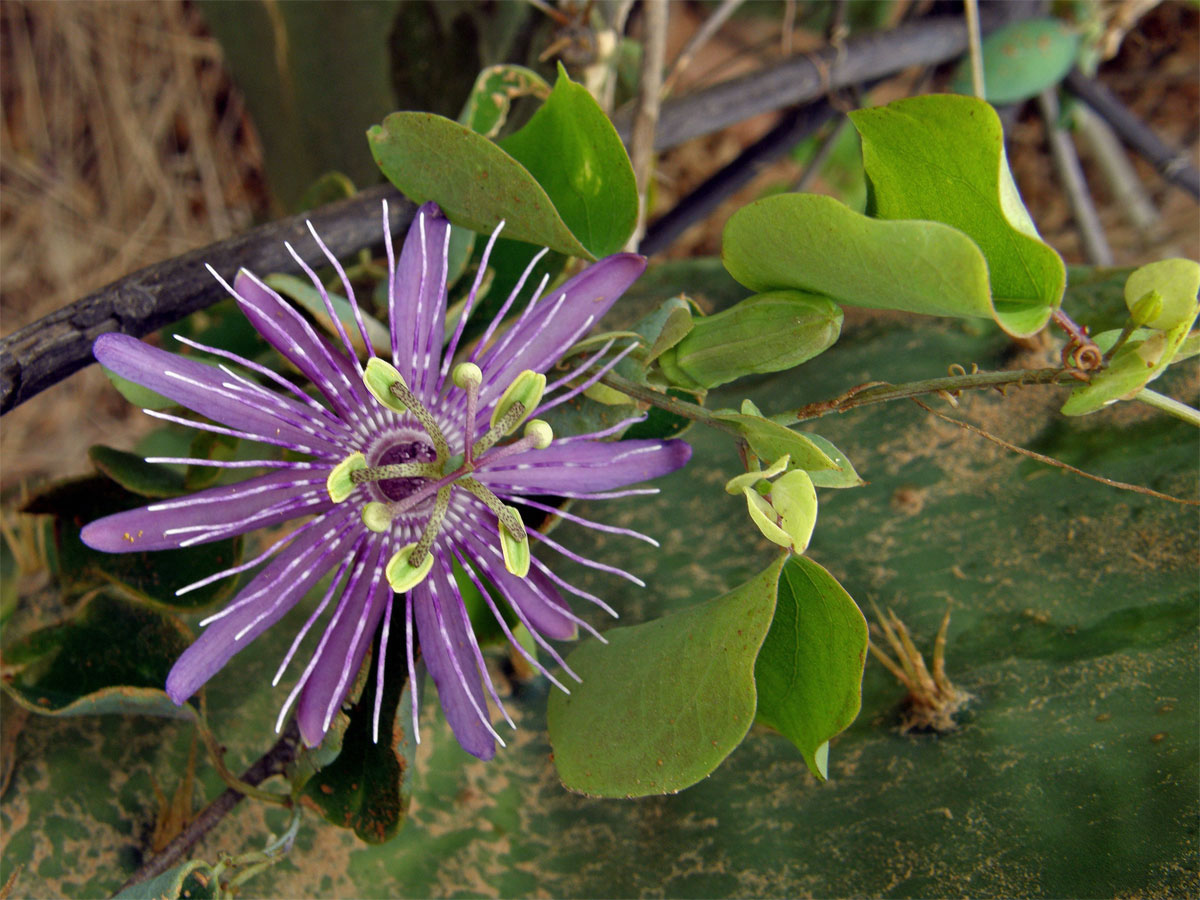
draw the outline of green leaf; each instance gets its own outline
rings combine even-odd
[[[345,731],[337,758],[307,780],[301,794],[305,803],[319,811],[326,820],[340,827],[352,829],[359,838],[370,844],[381,844],[395,837],[406,816],[412,784],[406,776],[409,768],[406,732],[397,714],[403,696],[407,699],[405,661],[402,647],[393,640],[385,661],[385,682],[379,724],[380,742],[373,740],[373,722],[377,684],[375,662],[379,649],[379,638],[377,634],[372,653],[365,661],[359,677],[366,680],[360,696],[349,711],[349,724]]]
[[[298,204],[298,209],[303,212],[327,204],[353,197],[357,192],[353,181],[343,173],[336,171],[330,171],[319,176],[307,186]]]
[[[631,163],[613,124],[585,87],[570,80],[560,62],[557,81],[549,98],[523,128],[501,141],[499,146],[525,167],[540,184],[571,231],[596,258],[620,251],[635,228],[638,206],[636,183]]]
[[[714,418],[731,423],[736,426],[753,451],[764,463],[771,464],[786,454],[791,456],[791,467],[805,470],[810,472],[824,470],[838,470],[838,464],[826,454],[824,450],[806,434],[798,432],[758,415],[727,412],[716,412]]]
[[[854,212],[833,198],[808,194],[785,194],[765,198],[739,209],[728,221],[723,233],[722,258],[732,277],[753,290],[798,289],[826,295],[839,304],[901,310],[931,315],[992,317],[994,313],[989,292],[987,263],[976,244],[960,231],[935,221],[879,221]]]
[[[811,771],[824,781],[827,777],[828,742],[856,718],[861,704],[861,685],[867,651],[868,627],[858,607],[833,576],[818,564],[804,557],[793,557],[785,564],[780,578],[775,616],[754,668],[758,696],[757,721],[780,732],[798,747]]]
[[[172,400],[121,376],[101,365],[100,368],[113,385],[124,398],[134,405],[144,409],[160,410],[167,409],[176,405]]]
[[[741,742],[755,714],[754,663],[774,612],[776,587],[784,561],[782,557],[754,578],[724,595],[667,616],[635,626],[613,629],[605,633],[610,645],[589,641],[572,652],[566,661],[583,679],[570,693],[552,692],[547,715],[555,765],[564,785],[571,790],[597,797],[632,797],[680,791],[705,777]]]
[[[215,604],[229,596],[236,582],[233,578],[224,579],[179,596],[176,591],[207,576],[237,564],[241,560],[241,538],[213,542],[184,549],[111,554],[94,550],[81,543],[80,532],[84,525],[101,517],[145,505],[145,499],[129,492],[108,478],[97,476],[62,483],[33,498],[23,509],[29,513],[54,515],[54,534],[58,560],[56,575],[64,588],[75,591],[110,583],[139,600],[173,610],[199,610]]]
[[[188,456],[194,459],[207,459],[217,461],[230,461],[236,456],[241,443],[239,438],[214,432],[197,431],[190,444]],[[206,488],[216,483],[226,471],[217,466],[187,465],[185,481],[188,490],[193,491]]]
[[[164,465],[148,463],[138,455],[101,445],[92,445],[87,454],[95,466],[103,473],[126,489],[142,496],[158,498],[176,496],[185,490],[185,478],[177,471]]]
[[[1125,284],[1124,295],[1127,307],[1132,311],[1144,295],[1151,291],[1156,291],[1161,295],[1162,305],[1161,312],[1149,321],[1139,323],[1154,328],[1165,330],[1174,328],[1184,321],[1193,319],[1196,314],[1197,294],[1200,289],[1200,264],[1188,259],[1173,258],[1144,265],[1133,272]]]
[[[928,220],[953,226],[976,243],[987,261],[997,323],[1012,335],[1025,336],[1039,331],[1060,303],[1067,280],[1063,260],[1040,237],[1018,195],[1004,154],[1002,126],[993,108],[974,97],[935,95],[900,100],[886,106],[855,111],[850,117],[862,137],[864,165],[873,190],[875,216],[887,220]]]
[[[189,900],[215,900],[221,896],[217,873],[203,860],[192,860],[174,867],[152,879],[132,885],[114,896],[114,900],[178,900],[183,897]]]
[[[396,106],[391,75],[393,24],[403,5],[396,0],[358,4],[288,3],[229,4],[208,0],[200,5],[205,19],[222,46],[224,63],[229,66],[262,142],[266,173],[274,195],[289,209],[297,209],[307,188],[324,172],[339,171],[361,186],[373,183],[377,174],[361,140],[351,139]]]
[[[1168,367],[1186,338],[1198,314],[1194,308],[1191,317],[1168,331],[1137,329],[1114,355],[1106,369],[1092,376],[1091,382],[1075,388],[1061,410],[1064,415],[1073,416],[1085,415],[1122,399],[1131,399],[1150,381],[1154,380]],[[1114,345],[1118,332],[1107,332],[1096,337],[1097,346],[1104,350]]]
[[[805,436],[831,459],[838,468],[811,470],[809,474],[815,486],[826,488],[849,488],[862,486],[866,483],[859,475],[846,455],[831,442],[817,434],[805,433]]]
[[[307,310],[340,346],[340,337],[321,296],[310,280],[276,272],[264,278],[266,284]],[[330,300],[340,322],[356,351],[361,355],[365,350],[352,307],[345,297],[335,291],[327,290]],[[391,346],[390,332],[386,326],[360,309],[365,327],[372,345],[371,354],[390,358]]]
[[[1005,25],[988,35],[982,42],[983,67],[986,101],[998,105],[1021,102],[1060,82],[1074,64],[1080,41],[1079,34],[1059,19],[1047,17],[1023,20]],[[970,58],[964,58],[957,69],[950,89],[960,94],[973,94]]]
[[[501,219],[506,222],[505,237],[546,247],[571,255],[593,259],[587,248],[573,235],[546,192],[528,170],[497,145],[456,122],[427,112],[396,112],[368,130],[368,138],[375,160],[387,178],[417,204],[435,200],[454,224],[482,233],[490,233]]]
[[[523,66],[503,64],[488,67],[481,71],[459,117],[460,123],[487,138],[495,139],[506,121],[513,101],[523,96],[532,96],[544,101],[551,95],[550,85],[537,73]]]
[[[5,665],[19,667],[2,685],[16,701],[31,711],[54,716],[72,716],[108,713],[137,714],[189,719],[196,715],[191,705],[177,706],[163,691],[168,671],[192,639],[178,619],[103,592],[95,596],[68,621],[40,629],[4,647]]]

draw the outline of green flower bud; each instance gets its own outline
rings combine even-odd
[[[807,548],[816,523],[818,505],[816,493],[811,477],[804,470],[791,470],[778,479],[772,484],[770,495],[771,504],[779,516],[782,530],[789,536],[794,553],[803,553]]]
[[[396,383],[405,384],[403,377],[391,364],[378,357],[373,357],[368,360],[363,376],[364,383],[368,390],[381,404],[397,413],[402,413],[406,411],[406,407],[391,391],[392,385]]]
[[[1195,317],[1197,308],[1197,294],[1200,289],[1200,264],[1188,259],[1173,258],[1144,265],[1133,272],[1126,281],[1124,292],[1125,301],[1137,324],[1144,324],[1156,329],[1167,331]],[[1161,296],[1162,305],[1157,315],[1143,319],[1139,319],[1137,307],[1152,290]]]
[[[385,568],[385,575],[394,592],[399,593],[405,593],[423,581],[431,571],[434,560],[433,553],[426,552],[420,563],[415,566],[410,563],[409,558],[413,550],[417,545],[413,543],[402,548],[393,555]]]
[[[1130,316],[1135,326],[1142,326],[1158,318],[1163,310],[1163,297],[1157,290],[1152,290],[1147,293],[1130,308]]]
[[[790,455],[784,455],[765,470],[747,472],[730,479],[724,489],[729,493],[735,495],[742,492],[745,488],[755,486],[759,482],[765,479],[771,479],[785,471],[790,463]]]
[[[664,352],[658,359],[663,371],[674,383],[691,388],[712,388],[743,376],[785,370],[811,359],[830,347],[838,338],[843,318],[841,309],[826,296],[794,290],[777,290],[753,296],[713,316],[693,318],[691,329],[679,343]]]
[[[334,468],[330,473],[327,479],[327,490],[331,499],[337,504],[348,498],[357,486],[352,479],[353,471],[367,469],[365,458],[361,452],[356,452],[351,454]]]

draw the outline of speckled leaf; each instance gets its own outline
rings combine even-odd
[[[100,471],[126,489],[141,496],[158,498],[176,496],[185,490],[185,479],[179,472],[164,465],[148,463],[138,455],[100,445],[93,445],[88,452],[89,458]]]
[[[544,100],[550,95],[551,87],[538,73],[522,66],[505,64],[488,67],[480,73],[459,117],[459,122],[487,138],[495,138],[506,121],[512,102],[519,97],[531,96]]]
[[[379,721],[379,743],[372,740],[376,691],[376,662],[379,645],[378,637],[359,677],[366,679],[361,694],[349,711],[349,720],[336,758],[306,781],[302,793],[303,800],[334,825],[352,829],[359,838],[370,844],[384,843],[396,836],[407,812],[411,788],[408,772],[411,751],[406,728],[409,696],[406,686],[406,664],[401,647],[393,635],[393,642],[386,659],[387,672]],[[398,716],[398,707],[403,699],[405,703]]]
[[[954,227],[974,241],[985,256],[998,325],[1015,336],[1025,336],[1041,330],[1061,301],[1067,278],[1062,258],[1039,235],[1016,190],[1004,151],[1002,125],[993,108],[972,96],[934,95],[904,99],[885,106],[855,111],[850,116],[862,138],[864,166],[873,191],[874,215],[885,220],[930,220]]]
[[[101,592],[67,621],[41,629],[4,647],[5,664],[18,670],[2,684],[9,694],[27,709],[46,715],[69,716],[117,713],[193,718],[196,711],[190,706],[178,707],[162,690],[170,667],[192,640],[187,630],[173,617]]]
[[[861,685],[867,650],[867,625],[860,610],[834,577],[816,562],[802,557],[791,557],[780,575],[776,613],[755,665],[755,681],[758,694],[757,721],[782,733],[799,748],[810,770],[823,781],[828,777],[829,741],[853,722],[861,706]]]
[[[181,900],[215,900],[221,896],[217,875],[208,864],[200,860],[193,860],[174,867],[154,878],[129,887],[114,896],[113,900]]]
[[[573,234],[597,259],[621,250],[636,225],[638,203],[636,184],[631,163],[615,127],[585,87],[570,80],[560,62],[556,84],[548,99],[519,131],[500,141],[500,147],[525,167],[540,184]]]
[[[987,102],[1000,105],[1021,102],[1060,82],[1074,64],[1080,41],[1080,33],[1059,19],[1047,17],[1028,19],[1007,24],[987,35],[982,42],[984,85]],[[952,90],[961,94],[973,94],[970,57],[964,57],[957,70],[951,85]]]
[[[764,728],[754,728],[712,775],[678,794],[627,802],[594,801],[562,790],[545,736],[546,681],[513,675],[500,657],[488,659],[517,727],[510,745],[484,764],[459,749],[431,695],[422,697],[422,739],[414,770],[414,795],[401,838],[377,847],[308,814],[289,858],[247,882],[244,894],[265,897],[377,897],[403,889],[407,896],[689,897],[1200,896],[1197,833],[1200,738],[1196,509],[1107,488],[1007,453],[904,402],[854,409],[816,423],[871,483],[856,490],[821,493],[821,521],[808,551],[861,602],[890,607],[907,623],[927,659],[948,600],[954,603],[945,660],[950,679],[976,697],[952,734],[899,734],[896,729],[904,689],[873,659],[866,667],[861,715],[834,743],[827,784],[816,783],[793,744]],[[0,811],[4,873],[21,866],[12,896],[109,896],[144,859],[154,780],[166,788],[184,767],[194,728],[190,723],[115,715],[58,720],[34,716],[19,736],[17,765]],[[663,494],[575,504],[578,514],[649,533],[663,541],[658,548],[564,524],[554,536],[573,551],[636,573],[648,582],[644,591],[539,549],[556,574],[610,602],[631,625],[683,608],[752,577],[772,560],[770,547],[750,529],[727,527],[746,505],[719,488],[740,463],[729,437],[700,427],[688,434],[696,452],[687,467],[654,483]],[[1045,386],[1008,393],[964,392],[955,413],[1005,437],[1108,477],[1196,498],[1196,429],[1133,404],[1068,421],[1056,409],[1070,388]],[[985,371],[1011,363],[1011,344],[998,330],[964,322],[855,318],[833,351],[804,378],[768,376],[711,398],[711,405],[736,407],[747,394],[770,413],[840,394],[869,377],[898,383],[941,375],[950,362],[976,361]],[[275,668],[314,607],[304,602],[219,673],[206,690],[213,727],[240,768],[265,751],[287,686],[269,687]],[[223,821],[214,852],[258,849],[287,825],[286,813],[244,801]],[[1195,390],[1196,362],[1170,367],[1155,387],[1178,397]],[[1072,315],[1086,304],[1089,277],[1073,275]],[[207,798],[225,789],[208,766],[199,767]],[[677,289],[655,290],[650,306],[629,309],[632,322]],[[606,619],[580,602],[575,608],[600,628]],[[698,558],[694,548],[716,542],[720,549]],[[1123,321],[1122,278],[1114,298]]]
[[[752,579],[724,595],[644,624],[608,630],[608,645],[589,640],[570,654],[566,662],[584,679],[569,694],[552,693],[547,715],[556,768],[565,786],[574,791],[597,797],[633,797],[675,792],[692,785],[712,772],[743,738],[755,714],[754,663],[771,620],[782,557]]]
[[[145,505],[146,499],[129,492],[108,478],[98,476],[63,483],[33,498],[24,508],[28,512],[54,515],[54,534],[57,553],[56,576],[65,589],[76,591],[103,584],[112,584],[136,598],[168,609],[195,610],[211,606],[230,595],[236,579],[225,579],[180,596],[175,595],[176,590],[237,563],[241,556],[241,538],[219,541],[186,549],[112,554],[94,550],[81,543],[80,533],[83,526],[103,516]]]
[[[501,220],[506,221],[505,236],[511,239],[549,247],[569,255],[594,258],[583,244],[574,236],[545,191],[530,172],[497,145],[457,122],[426,112],[396,112],[367,132],[373,156],[385,175],[416,204],[435,199],[453,223],[477,232],[490,233]]]
[[[887,221],[863,216],[830,197],[807,194],[785,194],[768,197],[741,208],[729,219],[723,233],[722,258],[731,276],[755,291],[792,288],[824,294],[843,305],[862,306],[955,317],[992,317],[993,313],[986,262],[978,246],[960,231],[942,223],[929,221]]]

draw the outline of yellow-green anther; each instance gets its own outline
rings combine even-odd
[[[516,402],[520,402],[524,408],[524,414],[510,423],[504,433],[511,433],[540,403],[546,384],[545,375],[524,369],[504,392],[493,411],[490,424],[494,427],[503,420],[507,422],[508,414]]]
[[[785,474],[773,483],[769,496],[770,502],[779,518],[782,530],[790,537],[792,549],[797,553],[803,553],[807,548],[816,523],[818,508],[817,496],[811,477],[804,470],[794,470]]]
[[[346,499],[354,490],[356,486],[353,476],[354,471],[365,469],[367,466],[365,458],[361,452],[354,452],[336,466],[330,473],[327,479],[327,490],[333,502],[339,503]]]
[[[455,385],[462,389],[478,388],[482,381],[482,372],[478,366],[469,362],[457,364],[452,371],[452,379]]]
[[[1156,290],[1150,290],[1132,305],[1130,317],[1135,326],[1142,326],[1156,319],[1161,315],[1163,308],[1163,298],[1160,292]]]
[[[499,534],[505,566],[509,572],[519,577],[526,577],[529,571],[531,557],[528,536],[518,513],[513,507],[505,507],[503,511],[510,515],[500,514],[499,519]],[[517,528],[513,528],[513,517]]]
[[[536,449],[546,449],[552,443],[553,437],[552,427],[545,420],[533,419],[526,424],[524,431],[524,438],[531,440]]]
[[[382,533],[390,529],[392,518],[391,510],[387,504],[373,501],[366,504],[363,508],[361,515],[364,526],[373,532]]]
[[[411,544],[402,548],[391,557],[385,569],[385,575],[394,592],[399,593],[404,593],[410,590],[424,580],[432,568],[434,561],[433,554],[426,553],[417,565],[410,564],[410,556],[417,545]]]
[[[775,510],[767,500],[750,487],[745,487],[742,492],[747,501],[750,516],[763,535],[773,542],[783,547],[791,549],[793,539],[777,523]]]
[[[399,384],[407,387],[401,374],[389,363],[379,357],[372,357],[368,361],[363,374],[363,381],[368,390],[381,404],[395,412],[402,413],[406,411],[407,407],[392,391],[392,385]]]
[[[727,482],[725,489],[728,493],[735,495],[742,493],[743,489],[757,484],[760,480],[773,478],[786,470],[790,462],[790,455],[785,454],[765,470],[749,472],[736,476]]]

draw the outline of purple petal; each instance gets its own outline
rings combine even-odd
[[[645,271],[646,259],[635,254],[624,253],[610,256],[592,265],[549,294],[519,328],[511,329],[478,363],[484,374],[480,403],[483,408],[502,393],[520,372],[527,369],[544,373],[587,330],[604,315],[621,295]]]
[[[314,668],[299,697],[297,716],[302,738],[309,747],[319,744],[328,729],[328,723],[352,687],[391,593],[390,587],[382,576],[383,568],[380,557],[384,542],[377,541],[362,554],[317,650]]]
[[[480,533],[486,533],[485,528],[473,524],[460,533],[461,541],[468,554],[501,592],[509,604],[520,609],[528,619],[530,625],[544,635],[557,640],[574,640],[577,636],[577,627],[571,619],[560,610],[569,608],[549,578],[535,568],[531,568],[526,578],[520,578],[508,572],[504,565],[503,556],[497,545],[498,541],[490,543],[480,537]]]
[[[394,364],[411,388],[424,400],[430,400],[436,383],[443,339],[446,304],[446,250],[450,224],[435,203],[429,202],[421,206],[407,234],[396,270],[390,311]]]
[[[356,418],[356,407],[368,402],[361,380],[351,360],[314,331],[298,312],[275,292],[244,270],[236,276],[234,288],[244,314],[258,332],[317,387],[341,416],[348,418]]]
[[[81,540],[92,549],[113,553],[178,548],[185,541],[202,536],[207,529],[215,534],[193,542],[233,536],[276,524],[299,516],[322,512],[333,506],[324,486],[326,473],[313,474],[283,470],[245,480],[236,484],[212,488],[187,496],[108,516],[88,524],[82,529]]]
[[[682,440],[628,440],[608,443],[554,444],[543,450],[531,450],[505,458],[493,466],[484,466],[475,477],[493,489],[529,493],[555,494],[559,492],[605,490],[655,478],[672,472],[686,464],[691,454],[691,447]]]
[[[348,509],[330,516],[328,527],[309,529],[286,548],[246,585],[182,655],[172,668],[166,683],[166,691],[177,704],[181,704],[205,683],[237,653],[289,611],[327,572],[338,560],[338,553],[359,530],[345,525],[356,518],[354,511]]]
[[[220,369],[151,346],[127,335],[109,332],[96,339],[93,353],[100,363],[117,374],[152,390],[212,420],[254,434],[270,438],[272,442],[286,441],[305,452],[323,455],[345,455],[338,445],[317,431],[328,427],[300,405],[280,395],[272,395],[279,405],[271,410],[253,399],[240,387],[227,387],[234,380]]]
[[[423,658],[435,684],[441,705],[454,734],[463,749],[480,759],[489,760],[495,755],[495,744],[490,727],[484,723],[477,709],[487,714],[486,700],[461,618],[449,605],[463,602],[457,589],[436,564],[428,578],[412,591],[414,615]]]

